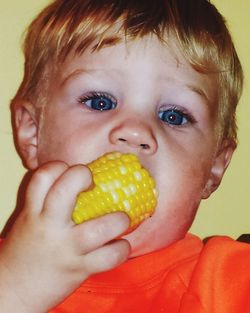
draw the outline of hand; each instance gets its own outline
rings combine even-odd
[[[46,312],[63,300],[78,287],[86,279],[93,274],[111,269],[125,261],[128,257],[130,249],[128,241],[115,239],[129,228],[129,218],[123,213],[109,214],[76,226],[72,221],[71,216],[77,194],[91,186],[92,180],[91,174],[87,168],[81,165],[70,167],[62,162],[49,162],[36,171],[31,180],[27,190],[24,208],[0,250],[0,306],[3,313],[18,312],[33,313]]]

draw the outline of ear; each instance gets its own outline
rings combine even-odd
[[[231,160],[234,151],[237,145],[233,142],[228,140],[224,140],[221,145],[213,162],[212,168],[211,169],[209,178],[203,191],[202,197],[203,199],[207,199],[219,186],[223,176]]]
[[[37,138],[38,128],[35,116],[33,107],[28,103],[24,103],[17,106],[14,111],[14,119],[16,134],[16,143],[18,151],[20,155],[25,166],[29,169],[33,169],[37,168],[38,164],[37,153]]]

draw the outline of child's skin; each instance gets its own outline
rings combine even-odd
[[[104,48],[93,53],[87,51],[81,56],[69,56],[56,77],[52,78],[46,107],[41,118],[36,120],[28,102],[24,104],[16,110],[16,125],[19,148],[28,169],[37,169],[27,190],[25,205],[21,214],[5,242],[0,255],[0,288],[3,297],[0,301],[3,312],[15,312],[18,304],[19,312],[32,313],[44,312],[60,302],[92,274],[110,269],[124,262],[127,258],[142,255],[166,246],[184,237],[193,221],[200,200],[209,196],[218,186],[235,147],[220,139],[218,133],[218,121],[216,117],[216,78],[196,72],[184,59],[174,44],[169,49],[154,37],[146,37],[139,40]],[[154,175],[159,193],[158,204],[155,214],[140,225],[136,230],[119,240],[108,242],[122,235],[130,225],[126,215],[121,213],[112,214],[75,226],[71,220],[71,214],[76,195],[93,184],[89,170],[84,165],[104,153],[113,150],[138,154],[143,165]],[[97,102],[92,101],[93,93],[105,95],[104,110],[100,112]],[[3,278],[9,285],[2,286]]]

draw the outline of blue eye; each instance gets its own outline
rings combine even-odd
[[[88,95],[85,97],[80,98],[79,102],[84,104],[93,110],[104,111],[112,110],[112,109],[116,108],[117,104],[116,102],[110,95],[106,94],[93,93],[90,95]]]
[[[158,115],[161,120],[168,124],[177,126],[185,124],[191,121],[191,118],[186,114],[177,109],[169,109],[167,110],[163,110],[158,112]]]

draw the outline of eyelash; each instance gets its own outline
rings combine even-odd
[[[109,94],[104,92],[91,92],[83,96],[81,96],[78,100],[78,101],[80,104],[84,104],[92,110],[99,111],[105,111],[110,110],[116,108],[117,104],[117,102],[115,98]],[[100,107],[99,109],[97,108],[92,107],[92,106],[87,104],[88,101],[93,101],[95,100],[103,100],[104,102],[107,100],[109,101],[111,106],[110,108],[105,108]],[[101,104],[100,102],[99,104]]]
[[[116,108],[117,102],[115,98],[109,94],[105,92],[92,92],[80,97],[78,100],[79,103],[87,106],[90,110],[99,111],[101,112],[111,110]],[[193,124],[196,122],[192,115],[189,114],[185,109],[174,106],[166,108],[160,108],[157,114],[158,114],[159,119],[170,126],[175,127],[182,127],[186,124]],[[91,101],[91,104],[88,104],[88,101]]]
[[[162,121],[170,126],[175,127],[182,127],[186,125],[184,124],[192,124],[196,123],[196,121],[192,115],[187,112],[186,111],[185,109],[174,106],[167,108],[161,108],[158,112],[158,116]],[[175,114],[179,115],[179,117],[175,115],[176,119],[179,118],[180,118],[182,122],[184,118],[186,121],[185,123],[175,124],[176,120],[174,120],[164,121],[163,116],[163,115],[167,113],[169,113],[169,118],[171,113],[174,115]]]

